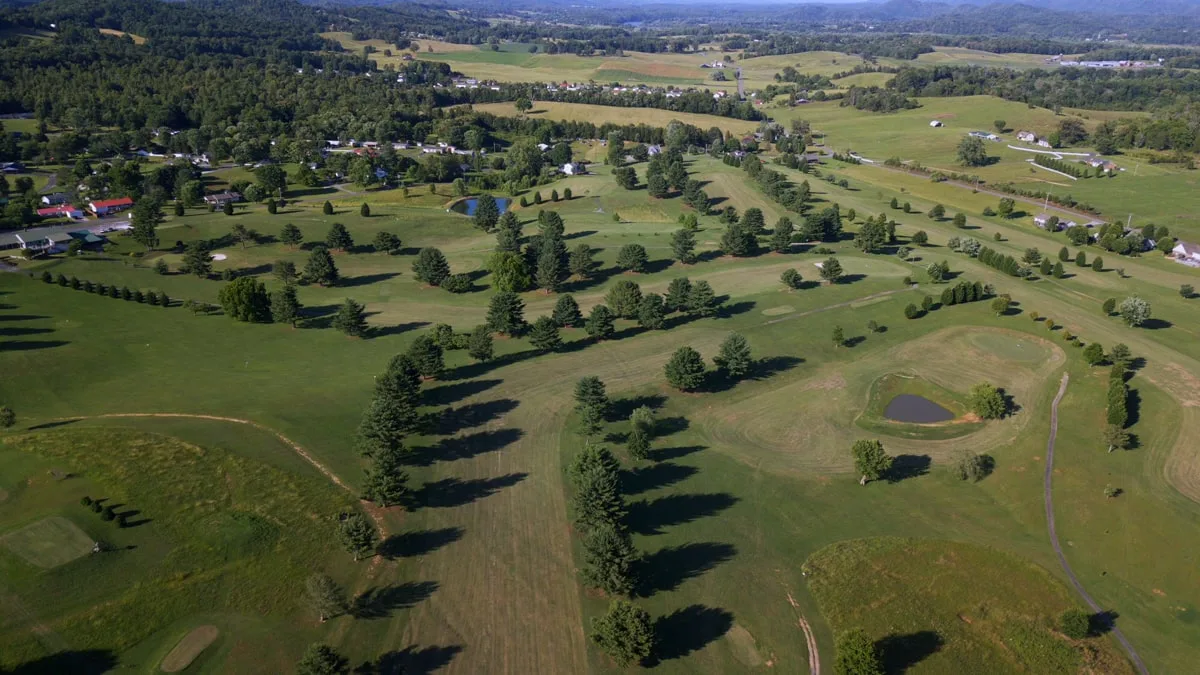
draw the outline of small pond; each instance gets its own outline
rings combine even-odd
[[[460,200],[451,206],[451,210],[469,216],[473,216],[476,211],[478,203],[478,198],[469,198]],[[500,214],[505,213],[511,201],[509,198],[495,198]]]
[[[910,394],[898,394],[888,403],[883,413],[886,418],[896,421],[910,423],[934,423],[952,420],[956,417],[951,411],[923,397]]]

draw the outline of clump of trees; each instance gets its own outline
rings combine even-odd
[[[1007,404],[1002,390],[989,383],[984,382],[976,385],[971,389],[968,400],[969,409],[980,418],[987,420],[1002,418],[1007,412]]]

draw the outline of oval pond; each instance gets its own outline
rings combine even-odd
[[[934,423],[952,420],[956,417],[951,411],[921,396],[909,394],[899,394],[890,400],[883,413],[885,418],[896,421],[910,423]]]
[[[451,210],[469,216],[474,216],[478,203],[478,198],[466,198],[458,201],[451,206]],[[495,198],[500,214],[505,213],[511,201],[509,198]]]

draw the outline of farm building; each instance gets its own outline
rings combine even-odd
[[[579,175],[583,175],[587,173],[585,164],[572,162],[564,164],[561,168],[561,171],[566,175],[570,176]]]
[[[981,131],[971,131],[967,134],[972,137],[979,138],[985,140],[994,141],[999,141],[1000,137],[995,134],[989,132]]]
[[[929,123],[930,128],[931,127],[938,128],[938,127],[942,127],[944,126],[942,122],[938,120],[934,120]]]

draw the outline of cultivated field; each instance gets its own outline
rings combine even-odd
[[[847,188],[779,167],[792,181],[810,180],[817,210],[838,204],[852,233],[868,214],[888,213],[903,245],[920,229],[930,237],[910,258],[858,252],[847,237],[829,244],[850,276],[844,284],[817,285],[817,243],[743,259],[717,255],[723,224],[703,215],[696,237],[703,261],[688,267],[670,261],[670,234],[684,205],[619,188],[603,166],[538,190],[572,188],[572,201],[541,205],[561,212],[568,244],[597,248],[598,273],[566,284],[585,312],[622,278],[659,293],[677,276],[708,280],[724,303],[716,318],[675,318],[667,331],[646,331],[620,320],[616,339],[593,343],[578,327],[563,330],[564,349],[539,355],[525,338],[496,340],[498,359],[477,365],[461,351],[447,352],[447,374],[423,386],[436,425],[413,440],[410,476],[419,508],[379,514],[388,536],[378,557],[355,564],[327,534],[331,516],[354,504],[364,465],[352,442],[376,374],[437,322],[465,332],[484,320],[493,280],[481,269],[496,240],[417,185],[408,200],[397,191],[298,190],[276,216],[253,204],[231,216],[194,209],[160,228],[161,250],[131,257],[140,248],[121,236],[107,253],[22,264],[21,270],[166,291],[174,298],[215,302],[222,282],[180,274],[174,241],[212,240],[225,259],[214,265],[279,286],[268,270],[273,260],[308,258],[271,238],[289,221],[318,242],[334,221],[346,225],[357,246],[334,257],[344,281],[333,287],[300,286],[306,319],[298,329],[119,301],[6,273],[0,279],[0,401],[17,409],[19,423],[0,437],[0,585],[8,606],[23,608],[0,619],[3,667],[69,650],[94,650],[99,663],[153,669],[201,626],[220,631],[190,668],[208,672],[290,667],[306,643],[324,639],[358,663],[394,664],[417,672],[616,672],[587,638],[588,625],[609,601],[578,584],[579,550],[567,509],[564,467],[582,446],[570,397],[579,376],[599,375],[619,409],[598,435],[620,458],[629,526],[645,559],[636,601],[657,620],[656,670],[667,673],[804,672],[810,659],[800,621],[812,626],[823,667],[833,668],[833,634],[860,625],[875,638],[908,634],[912,672],[970,672],[982,662],[1013,666],[1038,648],[1050,659],[1093,658],[1097,673],[1130,669],[1111,636],[1091,638],[1092,657],[1053,636],[1047,618],[1074,603],[1046,536],[1041,486],[1051,401],[1064,371],[1072,378],[1060,408],[1054,490],[1059,536],[1081,582],[1116,619],[1154,672],[1186,672],[1200,655],[1193,619],[1200,606],[1193,565],[1200,549],[1200,458],[1191,440],[1200,428],[1200,352],[1194,304],[1177,293],[1198,275],[1155,254],[1122,260],[1105,252],[1104,272],[1070,265],[1065,278],[1019,281],[945,247],[949,237],[971,236],[1017,258],[1030,246],[1052,255],[1067,242],[1028,223],[981,215],[997,198],[881,168],[830,161],[820,170],[848,180]],[[822,104],[796,109],[836,146],[874,157],[951,157],[960,132],[1006,118],[1010,126],[1052,126],[1053,113],[987,100],[952,100],[887,117]],[[982,380],[1002,386],[1014,401],[1013,415],[949,437],[919,439],[864,416],[877,383],[897,374],[916,376],[954,400]],[[1100,441],[1108,369],[1088,367],[1064,330],[1108,347],[1124,341],[1139,360],[1134,377],[1136,449],[1108,454]],[[661,369],[676,347],[689,344],[710,360],[731,330],[745,335],[760,363],[752,377],[683,395],[666,385]],[[118,547],[44,569],[12,551],[7,539],[57,518]],[[942,292],[923,269],[942,259],[958,279],[991,284],[1018,303],[1002,317],[982,302],[934,309],[921,319],[904,319],[903,307]],[[763,208],[769,228],[784,213],[735,167],[693,156],[686,167],[720,207]],[[298,604],[306,574],[323,569],[364,603],[358,613],[322,623]],[[653,111],[538,104],[548,117],[661,124],[675,117],[705,127],[743,123]],[[475,291],[456,296],[413,280],[410,264],[426,245],[441,248],[454,272],[475,272]],[[899,462],[886,479],[859,486],[848,447],[861,438],[879,438]],[[653,406],[661,424],[648,461],[633,461],[619,441],[632,407]],[[1134,292],[1153,303],[1155,323],[1135,330],[1100,312],[1101,301]],[[347,296],[367,305],[369,339],[349,339],[329,327],[330,316]],[[992,455],[996,470],[977,485],[957,480],[948,461],[962,447]],[[84,494],[118,503],[148,522],[120,530],[79,504]],[[650,254],[647,273],[627,275],[614,265],[619,246],[639,242]],[[32,544],[47,552],[68,550],[65,527],[43,528]],[[968,215],[967,231],[924,215],[937,202]],[[382,229],[403,239],[400,255],[376,254],[367,243]],[[552,311],[555,294],[522,293],[530,320]],[[236,222],[265,236],[242,248],[228,236]],[[810,283],[786,290],[778,278],[793,267]],[[532,234],[537,206],[517,211]],[[913,214],[889,209],[891,198],[912,202]],[[1019,583],[1021,593],[997,593],[1001,580]],[[834,326],[843,327],[848,346],[831,344]],[[927,127],[937,110],[950,128]],[[882,609],[864,612],[867,595]]]

